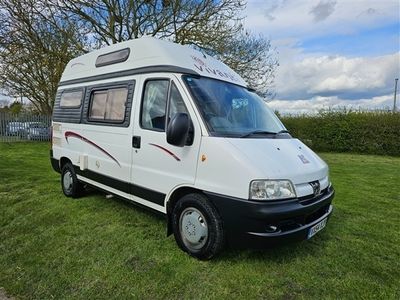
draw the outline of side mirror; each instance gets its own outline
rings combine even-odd
[[[185,113],[177,113],[171,120],[168,125],[167,132],[167,142],[175,146],[182,147],[185,145],[188,135],[190,125],[190,121],[188,115]]]

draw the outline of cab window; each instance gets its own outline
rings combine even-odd
[[[145,84],[142,103],[141,118],[141,127],[145,129],[160,131],[165,131],[165,127],[174,116],[179,113],[184,113],[188,114],[185,104],[174,82],[167,79],[148,80]],[[166,115],[168,115],[168,119],[166,119]],[[168,101],[168,96],[169,98],[169,104]]]
[[[185,113],[189,115],[183,100],[175,84],[175,83],[172,82],[170,93],[170,102],[169,106],[168,123],[176,114],[181,113]]]
[[[156,80],[150,80],[145,83],[143,98],[142,103],[141,120],[141,124],[142,128],[147,129],[159,131],[165,131],[165,124],[166,108],[168,93],[169,80],[165,79],[160,79]]]

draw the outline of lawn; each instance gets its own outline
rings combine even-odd
[[[166,237],[166,223],[164,219],[126,202],[116,199],[107,199],[103,194],[94,192],[76,201],[62,196],[58,175],[50,168],[48,153],[49,143],[0,143],[0,287],[4,288],[7,294],[15,297],[40,299],[137,298],[153,299],[158,298],[241,298],[296,299],[325,298],[400,299],[400,158],[343,154],[320,154],[330,164],[332,181],[336,189],[335,208],[327,228],[309,241],[260,251],[228,249],[214,260],[204,262],[191,258],[179,249],[172,237]]]

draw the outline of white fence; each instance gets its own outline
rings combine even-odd
[[[0,142],[34,141],[49,141],[51,138],[51,116],[23,114],[15,115],[7,113],[0,112]]]

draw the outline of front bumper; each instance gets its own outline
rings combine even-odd
[[[305,197],[288,200],[272,201],[268,202],[254,201],[229,197],[211,193],[206,193],[221,215],[223,222],[228,244],[237,247],[249,247],[256,248],[293,241],[300,241],[308,238],[309,229],[316,224],[326,218],[329,218],[333,209],[331,203],[334,196],[334,191],[333,187],[328,187],[319,195],[315,197]]]

